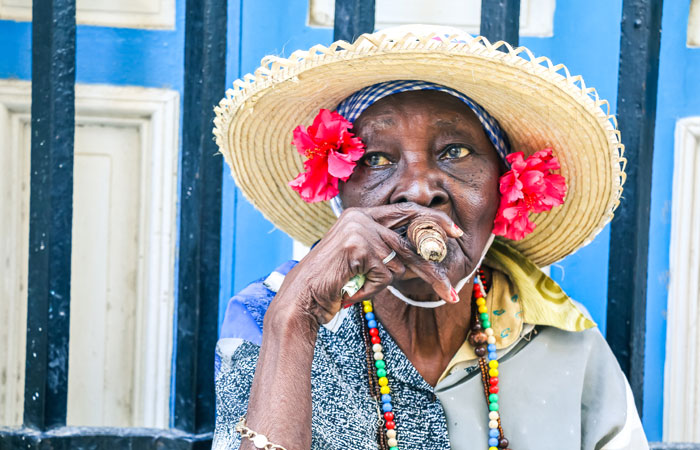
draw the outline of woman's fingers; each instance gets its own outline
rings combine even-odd
[[[403,279],[406,270],[410,270],[427,283],[440,298],[454,302],[457,298],[444,267],[427,261],[417,254],[411,243],[392,229],[406,225],[419,218],[427,218],[437,223],[449,237],[458,238],[463,233],[444,212],[407,202],[370,208],[348,208],[320,242],[299,265],[298,276],[289,279],[297,280],[288,287],[293,298],[299,298],[306,304],[305,308],[323,324],[342,307],[373,297],[397,280]],[[364,285],[352,296],[341,294],[341,289],[354,275],[364,275]],[[386,259],[393,252],[397,254],[392,258]]]
[[[430,284],[434,291],[443,299],[449,302],[453,302],[457,299],[453,288],[445,270],[441,265],[427,261],[417,254],[413,248],[408,243],[408,241],[389,229],[378,229],[377,231],[380,235],[385,243],[394,250],[404,266],[412,271],[426,282]]]
[[[446,213],[435,209],[424,207],[412,202],[401,202],[392,204],[379,206],[365,209],[366,212],[373,220],[387,228],[395,229],[408,224],[412,221],[419,217],[426,217],[430,218],[443,228],[446,233],[449,237],[458,238],[462,236],[463,232]]]
[[[374,238],[368,239],[366,246],[373,248],[372,255],[367,257],[366,278],[365,285],[354,295],[344,302],[353,302],[368,298],[383,290],[395,280],[401,279],[408,268],[430,285],[439,297],[453,303],[457,298],[445,270],[442,266],[427,261],[417,254],[407,240],[391,230],[375,222],[370,221],[363,225],[367,232],[378,237],[378,240]],[[385,263],[384,260],[393,252],[397,253],[395,257]]]

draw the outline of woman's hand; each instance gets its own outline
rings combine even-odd
[[[409,241],[394,231],[419,217],[429,218],[444,229],[448,237],[459,238],[463,233],[444,212],[407,202],[366,208],[350,208],[345,210],[334,225],[323,238],[310,252],[287,276],[271,308],[295,314],[301,312],[310,316],[319,324],[328,323],[342,307],[373,296],[404,276],[406,271],[410,270],[429,284],[440,298],[453,302],[456,296],[444,268],[440,265],[429,262],[420,257]],[[366,278],[364,286],[352,297],[341,298],[341,289],[354,275],[364,274]],[[382,262],[393,250],[397,256],[387,263]]]

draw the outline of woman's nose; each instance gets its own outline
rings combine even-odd
[[[409,170],[403,171],[400,175],[400,179],[390,199],[390,203],[411,202],[428,207],[437,207],[446,204],[449,198],[441,183],[441,176],[435,168],[422,168],[419,170]]]

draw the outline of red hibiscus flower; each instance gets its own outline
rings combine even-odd
[[[521,240],[535,229],[535,224],[529,220],[529,212],[539,213],[547,211],[563,203],[567,188],[564,177],[551,172],[560,168],[557,158],[553,157],[551,147],[537,152],[525,159],[523,152],[512,153],[506,157],[512,168],[500,178],[500,186],[501,198],[498,212],[494,224],[494,234],[514,240]]]
[[[299,153],[307,158],[304,164],[305,172],[301,173],[288,184],[294,190],[298,192],[303,200],[309,203],[330,200],[338,194],[338,180],[346,181],[352,173],[356,165],[356,161],[362,157],[365,147],[361,140],[350,132],[352,124],[339,114],[322,108],[311,125],[304,130],[302,126],[298,126],[293,132],[293,142]]]

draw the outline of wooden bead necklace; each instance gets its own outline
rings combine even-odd
[[[477,356],[488,410],[489,427],[488,450],[508,449],[509,442],[504,435],[499,411],[498,360],[496,350],[496,341],[486,305],[486,293],[483,270],[479,269],[475,278],[472,297],[474,316],[473,324],[467,340],[472,345]],[[380,450],[398,450],[398,442],[395,418],[384,356],[376,318],[371,300],[365,300],[358,309],[362,325],[362,330],[366,351],[366,360],[370,391],[378,406],[378,420],[377,439]]]

